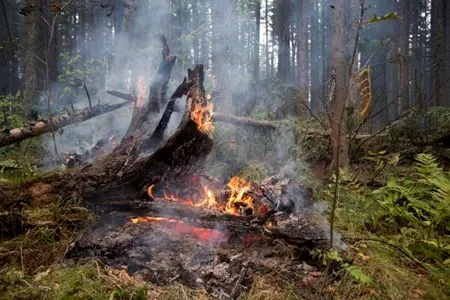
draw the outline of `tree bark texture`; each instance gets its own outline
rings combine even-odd
[[[341,26],[344,22],[344,0],[337,0],[335,3],[335,8],[333,14],[333,25],[332,48],[332,59],[334,75],[334,83],[335,81],[334,91],[331,91],[332,95],[331,108],[331,123],[332,133],[331,137],[332,141],[333,149],[331,168],[339,167],[339,168],[349,166],[348,142],[347,137],[347,131],[345,119],[345,106],[347,95],[346,74],[344,48],[345,50],[343,26]]]

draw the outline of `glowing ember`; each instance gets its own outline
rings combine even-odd
[[[153,223],[157,223],[166,227],[172,230],[180,236],[188,235],[199,240],[205,241],[216,242],[226,242],[228,239],[228,235],[224,232],[217,230],[205,228],[196,227],[179,220],[169,218],[161,217],[153,217],[147,216],[145,217],[139,217],[131,219],[131,223],[135,224],[140,223],[148,222]]]
[[[168,200],[173,202],[177,202],[188,206],[192,206],[194,205],[192,200],[188,199],[185,199],[178,197],[174,194],[167,194],[165,191],[164,193],[164,197],[162,198],[158,198],[158,200]]]
[[[263,237],[254,235],[242,234],[244,235],[241,235],[240,239],[246,248],[247,247],[248,247],[255,243],[260,241],[263,240]]]
[[[236,176],[231,179],[227,185],[231,190],[231,194],[226,205],[225,210],[227,212],[234,215],[241,215],[241,209],[253,209],[254,205],[254,201],[253,197],[247,194],[251,187],[251,183],[246,181],[242,178]]]
[[[138,93],[136,101],[136,106],[138,107],[142,107],[144,100],[145,89],[144,84],[144,77],[138,77],[138,82],[137,86],[138,90]]]
[[[211,134],[214,130],[214,126],[212,122],[213,110],[213,104],[208,101],[205,105],[200,103],[198,103],[194,104],[194,106],[191,111],[191,118],[197,125],[198,129],[202,132],[206,134]]]
[[[174,219],[173,219],[161,217],[153,217],[145,216],[147,217],[142,217],[132,218],[131,221],[134,224],[146,222],[155,222],[162,221],[171,223],[182,222]]]
[[[150,186],[147,191],[148,196],[152,198],[153,199],[155,198],[153,194],[153,192],[154,184],[150,185]]]

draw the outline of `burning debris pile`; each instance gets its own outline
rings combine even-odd
[[[103,214],[98,227],[87,236],[80,240],[70,252],[68,256],[73,258],[88,257],[97,257],[107,264],[127,271],[153,283],[166,285],[177,282],[196,288],[203,288],[216,298],[234,298],[251,286],[252,278],[257,275],[270,274],[278,274],[301,282],[311,272],[317,272],[316,268],[309,265],[311,258],[309,253],[312,248],[327,248],[328,235],[323,226],[324,222],[312,209],[311,202],[299,203],[299,197],[304,197],[309,192],[290,179],[276,176],[264,180],[261,185],[236,177],[231,178],[222,188],[217,188],[217,183],[209,185],[202,184],[199,176],[193,176],[182,185],[170,191],[154,183],[148,189],[149,201],[136,200],[131,202],[130,209],[118,211],[112,206],[103,209]]]

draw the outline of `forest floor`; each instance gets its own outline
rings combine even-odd
[[[376,184],[359,180],[368,172],[362,168],[353,171],[356,173],[345,172],[340,183],[340,196],[335,226],[347,240],[348,248],[344,251],[319,251],[315,254],[318,264],[323,264],[322,272],[313,272],[299,283],[273,273],[255,277],[252,284],[238,299],[410,299],[448,299],[450,295],[450,283],[449,248],[434,244],[432,239],[425,240],[418,226],[406,226],[400,214],[390,216],[372,201],[371,195],[380,188]],[[180,284],[165,286],[154,285],[130,275],[126,271],[112,268],[92,259],[74,261],[66,258],[66,254],[76,240],[90,229],[97,217],[81,205],[80,199],[74,199],[68,203],[51,203],[38,207],[31,207],[19,212],[4,212],[0,215],[20,214],[31,225],[21,234],[11,239],[5,239],[0,245],[0,299],[211,299],[206,291],[192,289]],[[315,198],[331,202],[333,182],[315,187]],[[412,170],[412,165],[396,167],[396,175],[406,174]],[[448,235],[443,234],[437,242],[448,245]],[[310,181],[323,181],[323,176],[315,175]],[[387,170],[383,172],[385,180]]]

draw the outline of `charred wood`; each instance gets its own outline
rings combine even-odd
[[[167,128],[171,116],[174,109],[176,100],[186,94],[193,83],[188,81],[185,77],[181,85],[175,90],[166,106],[165,110],[156,128],[149,139],[147,143],[145,148],[154,148],[162,142],[164,137],[164,133]]]
[[[176,56],[171,56],[169,47],[166,39],[164,35],[161,35],[161,41],[163,45],[162,56],[162,60],[160,64],[156,75],[150,87],[150,89],[147,103],[145,105],[137,102],[135,102],[135,108],[131,122],[126,135],[127,137],[144,132],[152,132],[158,124],[151,120],[156,112],[157,114],[165,104],[167,100],[166,99],[167,90],[171,72],[176,60]]]

